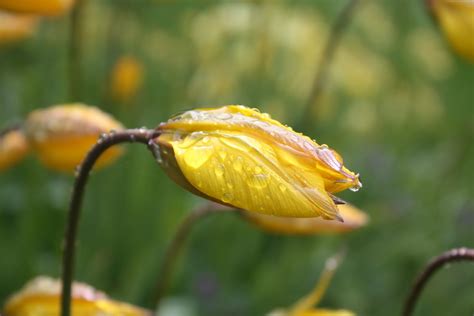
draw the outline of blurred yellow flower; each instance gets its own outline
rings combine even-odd
[[[32,16],[27,15],[13,14],[5,12],[0,12],[0,44],[13,42],[25,39],[32,35],[36,29],[37,22],[37,18]]]
[[[12,166],[21,160],[28,152],[29,148],[28,143],[21,129],[14,129],[7,132],[0,136],[0,171],[4,170]]]
[[[322,298],[342,258],[342,254],[340,254],[328,259],[326,262],[324,270],[318,282],[315,287],[311,292],[301,299],[288,309],[278,309],[272,312],[267,316],[356,316],[353,312],[346,310],[335,310],[315,308],[316,306]]]
[[[76,104],[68,104],[58,105],[43,109],[33,111],[27,118],[24,125],[27,138],[40,160],[48,167],[55,170],[73,172],[76,166],[80,164],[88,152],[97,141],[100,135],[115,130],[119,130],[123,129],[122,124],[107,114],[95,107],[78,103]],[[106,151],[99,159],[95,167],[101,167],[115,160],[122,153],[122,148],[114,146]]]
[[[17,12],[29,13],[41,15],[58,15],[64,13],[70,9],[74,3],[74,0],[0,0],[0,8]]]
[[[368,216],[363,212],[351,205],[346,204],[337,206],[340,215],[344,221],[344,222],[333,220],[325,220],[319,217],[311,218],[292,218],[267,215],[254,212],[242,211],[241,214],[246,220],[256,225],[263,230],[269,232],[281,234],[298,235],[325,234],[332,234],[349,232],[365,225],[368,221]]]
[[[296,217],[315,217],[320,216],[326,219],[341,219],[331,193],[338,192],[349,188],[356,190],[361,187],[358,175],[344,167],[342,159],[337,153],[326,145],[319,145],[309,138],[274,120],[267,114],[243,106],[232,105],[219,108],[207,108],[188,111],[176,116],[158,127],[161,135],[154,140],[159,145],[160,153],[159,161],[169,175],[177,182],[192,192],[212,200],[246,210],[279,216]]]
[[[45,276],[41,276],[34,279],[27,283],[23,289],[9,298],[5,305],[4,312],[4,316],[60,316],[59,307],[61,285],[59,281]],[[107,295],[86,284],[74,282],[72,292],[72,315],[77,316],[107,315],[112,316],[151,316],[152,313],[144,309],[129,304],[116,301],[109,299]]]
[[[143,67],[140,61],[131,56],[122,56],[116,63],[112,71],[111,80],[111,87],[110,85],[111,95],[114,100],[126,103],[130,102],[136,95],[142,84],[143,78]]]
[[[460,55],[472,62],[474,62],[474,1],[470,0],[428,0],[427,3],[432,12],[439,23],[444,34],[455,51]]]

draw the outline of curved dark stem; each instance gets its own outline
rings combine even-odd
[[[448,251],[431,260],[418,277],[413,285],[410,293],[405,302],[402,316],[408,316],[412,315],[416,302],[424,287],[434,273],[440,268],[444,265],[448,263],[462,261],[474,261],[474,249],[466,248],[456,248]]]
[[[82,24],[83,18],[82,16],[84,11],[86,0],[77,0],[71,12],[70,21],[69,48],[69,74],[68,72],[69,80],[69,101],[79,101],[81,94],[81,89],[82,75],[81,68],[82,46]]]
[[[139,142],[147,145],[156,158],[157,152],[155,146],[152,140],[160,134],[156,130],[138,129],[131,129],[118,132],[113,132],[102,135],[98,141],[89,152],[78,169],[71,197],[67,219],[67,225],[65,233],[62,267],[61,316],[70,316],[71,312],[71,289],[74,272],[75,249],[82,201],[89,174],[98,158],[110,147],[120,143],[129,142]]]
[[[175,233],[173,238],[165,250],[163,261],[159,269],[158,279],[156,285],[154,293],[155,293],[154,297],[156,302],[156,307],[158,307],[160,302],[166,291],[173,273],[173,269],[186,240],[195,224],[208,215],[219,212],[223,212],[227,210],[235,210],[232,208],[228,208],[213,202],[209,202],[199,206],[188,214],[181,222]]]
[[[0,138],[1,138],[9,133],[13,131],[17,131],[21,129],[22,129],[23,126],[21,122],[16,122],[18,123],[14,123],[0,130]]]
[[[300,126],[304,128],[309,125],[314,117],[312,114],[312,110],[318,99],[327,81],[328,73],[330,66],[345,29],[348,26],[359,0],[349,0],[348,2],[336,18],[331,30],[318,65],[310,93],[303,109],[300,119]]]

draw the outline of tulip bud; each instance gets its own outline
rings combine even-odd
[[[71,8],[74,3],[74,0],[10,0],[0,0],[0,8],[17,12],[29,13],[41,15],[58,15],[67,12]]]
[[[42,276],[34,279],[27,283],[21,291],[13,295],[6,303],[4,310],[4,316],[41,316],[45,315],[52,316],[59,316],[61,285],[59,281],[51,278]],[[72,315],[84,316],[91,315],[110,315],[133,316],[151,316],[152,313],[141,308],[129,304],[116,301],[110,299],[103,293],[86,284],[74,282],[72,292]]]
[[[88,106],[81,104],[65,104],[34,111],[27,118],[25,124],[25,131],[29,142],[41,161],[48,167],[55,170],[73,172],[75,167],[80,164],[88,152],[97,141],[101,134],[110,132],[110,131],[123,129],[123,125],[109,115],[94,107]],[[122,148],[114,146],[108,149],[99,159],[96,166],[101,167],[115,160],[122,152]]]
[[[426,0],[426,3],[438,22],[444,34],[451,45],[456,52],[470,61],[474,63],[474,1],[470,0],[459,0],[455,1],[451,0]]]
[[[36,17],[28,16],[26,15],[12,14],[5,12],[0,12],[0,44],[14,42],[25,39],[32,35],[36,29],[37,19]]]
[[[9,131],[0,136],[0,171],[8,168],[12,166],[21,160],[28,153],[29,147],[26,139],[22,131],[18,129],[14,129]]]
[[[112,70],[111,82],[111,86],[110,88],[113,99],[120,102],[127,103],[131,101],[136,95],[142,83],[143,77],[143,68],[141,63],[133,57],[129,56],[124,56],[119,59]]]
[[[344,205],[337,205],[338,210],[343,222],[332,220],[325,220],[319,217],[309,218],[289,218],[276,216],[266,215],[254,212],[242,211],[243,218],[263,230],[268,232],[280,234],[297,235],[329,234],[346,233],[364,226],[368,221],[368,216],[363,212],[351,205],[346,204]]]
[[[336,152],[325,145],[319,145],[309,138],[274,120],[267,114],[242,106],[232,105],[219,108],[198,109],[185,112],[162,124],[157,128],[161,135],[154,140],[159,145],[160,155],[158,160],[167,173],[177,182],[190,191],[214,201],[242,209],[278,216],[297,217],[314,217],[321,216],[326,219],[341,219],[331,194],[349,188],[356,190],[361,187],[358,176],[344,167],[342,159]]]

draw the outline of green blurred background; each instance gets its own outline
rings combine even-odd
[[[111,113],[128,127],[154,127],[174,113],[195,107],[240,104],[256,107],[340,152],[349,168],[361,174],[364,188],[357,193],[345,192],[340,196],[366,211],[372,219],[367,227],[343,236],[292,237],[266,234],[230,213],[208,217],[195,228],[178,265],[165,305],[174,310],[170,315],[262,315],[277,307],[289,306],[313,287],[327,258],[346,246],[347,254],[320,306],[349,309],[360,315],[398,315],[412,282],[428,259],[452,247],[474,246],[474,155],[473,144],[474,66],[454,55],[420,1],[363,1],[357,8],[336,55],[320,99],[312,108],[310,126],[298,125],[330,26],[347,1],[318,0],[216,1],[184,1],[106,0],[85,2],[82,75],[81,101]],[[81,226],[76,278],[109,293],[112,297],[145,306],[166,246],[181,219],[203,200],[184,191],[167,178],[143,145],[132,144],[115,164],[93,174],[86,195]],[[36,274],[59,276],[63,226],[73,178],[47,170],[32,156],[0,176],[0,304]],[[33,109],[70,101],[67,96],[68,16],[43,20],[36,34],[24,43],[0,47],[0,127],[22,119]],[[436,274],[417,305],[417,315],[471,315],[474,311],[474,268],[466,264],[456,264]],[[109,99],[110,71],[118,56],[132,55],[144,65],[144,84],[131,104],[120,104]]]

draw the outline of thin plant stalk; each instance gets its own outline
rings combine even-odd
[[[307,100],[301,113],[300,122],[300,126],[304,128],[310,125],[313,119],[313,114],[312,116],[313,109],[319,98],[328,79],[330,67],[345,30],[347,29],[359,0],[349,0],[348,2],[336,18],[325,45],[314,77],[312,86]]]
[[[155,144],[151,141],[158,136],[157,130],[138,129],[131,129],[102,135],[98,141],[89,152],[79,167],[77,171],[69,207],[69,211],[67,217],[67,225],[65,231],[62,270],[61,316],[71,316],[71,293],[72,281],[74,277],[74,269],[75,253],[78,227],[80,218],[81,207],[87,181],[90,173],[95,163],[104,152],[109,148],[117,144],[127,142],[136,142],[146,144],[155,156],[157,155]]]
[[[445,252],[431,260],[425,267],[422,272],[417,278],[411,289],[411,291],[406,300],[405,303],[402,315],[405,316],[410,316],[413,312],[417,301],[422,291],[432,276],[437,271],[446,264],[454,262],[467,261],[474,262],[474,249],[466,248],[456,248]]]
[[[319,280],[313,290],[309,294],[298,301],[291,309],[288,313],[289,316],[296,316],[305,311],[311,309],[311,307],[316,306],[322,298],[331,281],[345,254],[345,250],[341,250],[341,251],[332,257],[326,260],[325,266]]]
[[[210,214],[227,211],[231,211],[235,210],[212,202],[208,202],[191,211],[180,223],[171,241],[165,251],[163,261],[159,269],[158,278],[155,288],[154,296],[157,308],[169,285],[173,273],[173,269],[186,241],[192,230],[195,225]]]
[[[10,125],[0,130],[0,138],[11,132],[21,130],[22,128],[22,123],[18,122]]]
[[[81,86],[82,84],[82,71],[81,62],[82,58],[83,24],[83,16],[85,5],[87,0],[76,0],[70,15],[69,45],[68,58],[68,82],[69,88],[68,95],[70,102],[79,101],[81,96],[82,90]]]

